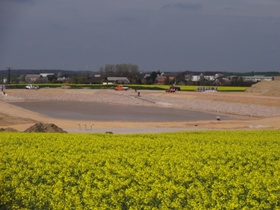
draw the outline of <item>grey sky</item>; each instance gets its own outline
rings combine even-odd
[[[183,0],[179,1],[173,0],[78,0],[0,0],[0,70],[5,70],[8,66],[16,69],[20,68],[43,69],[80,69],[97,70],[106,64],[130,63],[138,65],[141,71],[151,71],[155,70],[168,71],[182,71],[186,70],[203,71],[229,71],[233,72],[250,71],[280,71],[280,0],[195,0],[191,1]]]

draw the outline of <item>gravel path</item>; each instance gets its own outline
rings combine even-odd
[[[226,114],[231,114],[244,116],[263,117],[267,117],[280,116],[280,107],[249,104],[215,101],[196,99],[181,97],[172,97],[172,95],[177,93],[166,93],[157,91],[142,91],[140,96],[134,91],[131,90],[127,91],[101,90],[96,90],[82,89],[77,90],[69,89],[40,89],[38,90],[9,90],[7,95],[0,94],[0,100],[9,102],[26,101],[80,101],[97,102],[113,104],[119,104],[129,106],[151,106],[177,108],[189,110],[193,110]]]

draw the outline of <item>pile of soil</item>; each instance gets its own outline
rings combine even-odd
[[[61,128],[60,128],[54,124],[50,123],[52,124],[37,123],[36,124],[30,127],[23,132],[36,132],[53,133],[68,133],[65,131]]]
[[[246,92],[253,93],[257,93],[261,95],[268,96],[280,96],[280,81],[262,81],[258,83],[253,85],[249,88],[246,89]]]
[[[10,128],[0,128],[0,132],[18,132],[16,129]]]

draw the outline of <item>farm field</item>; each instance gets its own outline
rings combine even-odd
[[[280,133],[276,130],[268,130],[266,131],[200,131],[154,134],[113,135],[109,134],[77,134],[1,133],[0,144],[0,209],[153,209],[280,209]]]

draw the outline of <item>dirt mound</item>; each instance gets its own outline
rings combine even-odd
[[[261,95],[270,96],[280,96],[280,81],[264,81],[260,82],[251,86],[251,87],[246,89],[246,92],[253,93],[257,93]]]
[[[0,132],[18,132],[16,129],[10,128],[0,128]]]
[[[37,132],[54,133],[66,133],[66,131],[65,131],[54,124],[48,124],[40,123],[36,123],[36,124],[30,127],[23,132]]]

